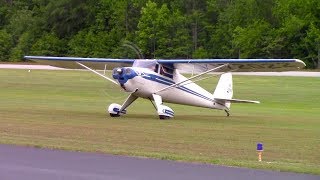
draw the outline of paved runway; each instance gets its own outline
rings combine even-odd
[[[68,180],[199,180],[235,180],[246,180],[250,179],[259,180],[312,180],[319,180],[320,176],[290,173],[248,169],[244,168],[227,167],[212,165],[186,163],[140,158],[91,153],[71,152],[57,150],[39,149],[27,147],[21,147],[9,145],[0,145],[0,179],[3,180]]]

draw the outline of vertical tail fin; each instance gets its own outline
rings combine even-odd
[[[231,103],[231,102],[236,103],[260,103],[259,101],[245,100],[237,99],[233,99],[233,89],[232,74],[230,73],[226,73],[222,75],[221,76],[218,83],[216,88],[213,94],[214,99],[229,109],[230,109]]]
[[[213,94],[213,97],[219,99],[232,99],[233,95],[233,88],[232,75],[229,71],[229,73],[222,74],[217,85],[215,90]],[[230,108],[231,103],[229,102],[231,101],[223,101],[224,105],[228,108]]]

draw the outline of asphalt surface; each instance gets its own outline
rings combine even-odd
[[[91,153],[71,152],[56,150],[40,149],[28,147],[23,147],[8,145],[0,145],[0,179],[3,180],[68,180],[214,180],[235,180],[246,180],[250,179],[259,180],[312,180],[319,180],[320,176],[301,174],[260,170],[256,170],[243,168],[228,167],[213,165],[197,164],[140,158]]]

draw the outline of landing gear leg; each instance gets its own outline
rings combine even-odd
[[[227,110],[224,111],[227,113],[227,117],[231,116],[230,115],[229,111]]]
[[[126,108],[130,106],[138,97],[136,96],[133,93],[131,94],[129,96],[123,104],[121,107],[119,104],[113,104],[115,103],[111,104],[108,108],[108,111],[111,117],[118,117],[122,115],[126,114]]]
[[[156,109],[159,116],[159,119],[163,120],[172,118],[173,116],[174,118],[174,111],[170,108],[169,107],[162,104],[162,97],[158,95],[154,94],[152,95],[155,103],[154,105]]]

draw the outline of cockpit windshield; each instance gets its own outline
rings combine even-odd
[[[147,68],[157,73],[170,78],[173,78],[173,73],[174,69],[173,66],[168,65],[164,65],[158,64],[156,60],[135,60],[133,64],[133,67]]]

